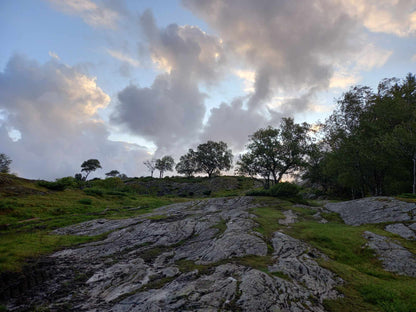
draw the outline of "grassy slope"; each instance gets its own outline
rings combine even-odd
[[[326,224],[318,223],[312,216],[315,212],[310,209],[296,207],[290,202],[269,197],[258,198],[259,206],[251,210],[257,217],[258,226],[257,231],[261,233],[269,240],[275,230],[279,230],[307,242],[327,255],[329,260],[319,260],[320,264],[342,277],[347,282],[338,289],[346,296],[340,299],[325,302],[326,308],[331,311],[416,311],[416,279],[400,276],[386,272],[371,250],[364,248],[365,242],[361,234],[367,230],[397,239],[407,248],[416,254],[416,243],[407,241],[383,230],[384,225],[371,225],[355,227],[345,225],[336,214],[324,215],[330,222]],[[7,270],[19,270],[25,259],[48,253],[63,247],[86,242],[96,238],[51,235],[50,231],[56,228],[88,220],[100,218],[124,218],[149,212],[157,207],[184,200],[183,198],[141,196],[133,193],[105,192],[101,195],[87,195],[84,191],[77,189],[54,192],[37,186],[31,181],[8,176],[8,188],[2,187],[0,178],[0,272]],[[272,261],[271,255],[273,251],[269,241],[269,255],[262,257],[250,256],[242,258],[236,258],[231,261],[253,267],[268,273],[267,267]],[[299,216],[298,222],[289,226],[280,225],[277,220],[284,218],[283,210],[293,209]],[[211,196],[227,196],[239,194],[241,190],[218,191]],[[197,267],[194,263],[178,263],[182,270]],[[220,222],[216,227],[222,232],[225,228],[225,222]],[[286,275],[278,272],[272,274],[289,279]]]
[[[325,306],[330,311],[386,311],[405,312],[416,311],[416,279],[397,275],[384,271],[381,264],[371,250],[365,247],[366,242],[362,235],[367,230],[396,239],[413,252],[416,253],[416,243],[406,241],[401,238],[383,230],[384,224],[355,227],[346,225],[332,213],[326,216],[331,221],[325,224],[318,223],[312,216],[315,211],[308,209],[293,207],[288,202],[267,198],[258,199],[262,207],[253,209],[253,213],[257,215],[259,226],[258,230],[269,239],[274,231],[279,230],[299,239],[307,242],[328,256],[329,260],[320,259],[319,264],[334,272],[344,279],[345,283],[339,289],[346,297],[336,300],[326,301]],[[289,208],[297,212],[299,216],[298,223],[292,224],[288,227],[278,224],[278,219],[284,217],[281,212]]]
[[[7,187],[0,185],[0,272],[8,270],[15,271],[19,270],[26,259],[48,253],[63,247],[86,242],[97,238],[74,236],[51,235],[51,230],[68,225],[99,218],[125,218],[147,213],[157,207],[185,200],[178,198],[170,198],[141,196],[133,194],[110,195],[105,193],[101,195],[88,195],[81,189],[68,189],[64,191],[51,191],[38,186],[30,181],[8,176]]]

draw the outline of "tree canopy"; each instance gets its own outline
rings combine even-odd
[[[102,168],[100,162],[96,159],[91,159],[84,161],[81,165],[81,172],[85,172],[86,174],[84,178],[86,181],[89,174],[97,169]]]
[[[12,161],[10,158],[10,157],[3,153],[1,153],[0,156],[0,173],[9,173],[10,169],[10,165]]]
[[[160,174],[160,178],[162,178],[165,171],[173,171],[173,167],[175,163],[173,157],[168,155],[161,158],[162,159],[157,159],[155,163],[155,169],[159,170]]]
[[[260,129],[250,136],[246,154],[240,156],[238,163],[238,172],[252,176],[259,175],[264,178],[268,187],[270,178],[273,178],[274,183],[279,183],[284,174],[291,173],[305,164],[305,156],[309,150],[310,140],[308,133],[310,125],[306,123],[300,124],[296,124],[292,118],[283,118],[279,128],[268,127],[263,129]]]
[[[232,162],[233,156],[232,151],[228,148],[227,144],[221,141],[217,142],[211,141],[207,141],[206,143],[200,144],[195,152],[195,159],[197,166],[197,171],[207,173],[210,179],[214,173],[219,172],[223,170],[230,170],[232,166]]]
[[[189,149],[187,154],[181,156],[179,161],[175,168],[175,169],[179,174],[183,174],[187,176],[187,177],[191,177],[194,173],[198,172],[198,165],[195,151],[191,149]]]

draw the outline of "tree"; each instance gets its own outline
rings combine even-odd
[[[117,170],[111,170],[111,171],[104,174],[108,177],[115,177],[120,175],[120,172]]]
[[[250,171],[261,176],[266,179],[266,186],[268,186],[268,181],[272,176],[274,183],[279,183],[284,174],[291,173],[305,165],[305,155],[307,154],[310,143],[310,139],[308,135],[310,125],[306,123],[296,124],[292,118],[283,118],[279,129],[271,127],[260,129],[250,136],[249,142],[247,146],[248,153],[240,157],[238,164],[240,171]]]
[[[167,155],[169,156],[165,156],[160,159],[157,159],[155,163],[155,169],[159,170],[160,174],[160,178],[162,178],[165,171],[173,171],[174,161],[174,160],[171,156]]]
[[[152,160],[147,160],[143,162],[146,167],[147,167],[151,174],[151,177],[153,177],[154,170],[156,169],[156,159],[150,159]]]
[[[0,173],[9,173],[10,169],[10,165],[12,161],[6,154],[1,153],[0,156]]]
[[[88,160],[83,162],[81,166],[82,169],[81,172],[86,172],[86,174],[84,178],[84,180],[87,180],[88,175],[92,172],[99,168],[102,168],[99,161],[96,159],[90,159]]]
[[[195,153],[195,157],[197,165],[197,171],[207,173],[209,178],[211,178],[212,174],[217,171],[226,170],[230,170],[232,166],[232,161],[233,157],[232,152],[228,147],[226,143],[222,142],[207,141],[206,143],[198,145],[197,150]]]
[[[180,174],[184,174],[189,178],[196,172],[198,171],[198,165],[196,157],[196,152],[191,149],[189,149],[188,153],[180,157],[180,161],[178,163],[175,168],[178,173]]]

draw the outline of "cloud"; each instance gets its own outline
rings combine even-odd
[[[224,61],[222,43],[217,37],[208,35],[196,26],[180,26],[173,24],[163,28],[157,26],[152,13],[148,9],[140,17],[140,26],[145,38],[145,43],[149,51],[151,58],[161,72],[150,87],[142,87],[131,85],[118,92],[117,102],[111,120],[115,124],[124,126],[130,133],[144,137],[157,145],[158,152],[165,151],[171,152],[175,149],[185,150],[198,138],[203,126],[203,120],[205,113],[205,106],[204,102],[206,95],[200,91],[200,84],[213,84],[217,82],[222,73],[222,65]]]
[[[300,1],[268,0],[255,1],[247,0],[216,0],[212,1],[192,0],[183,0],[182,3],[194,13],[208,22],[210,26],[216,30],[223,41],[223,45],[239,58],[249,67],[254,69],[256,73],[254,85],[255,89],[248,104],[251,109],[257,109],[265,106],[275,93],[284,92],[292,92],[298,89],[322,90],[328,87],[333,71],[332,62],[345,60],[352,51],[359,51],[360,47],[351,41],[357,34],[358,26],[355,19],[345,13],[342,7],[337,3],[329,0],[313,1]]]
[[[235,152],[241,151],[248,140],[248,136],[252,134],[257,130],[267,124],[267,119],[261,114],[244,109],[243,106],[245,98],[235,98],[230,104],[222,103],[219,107],[211,109],[211,113],[207,123],[201,136],[201,141],[213,140],[216,141],[225,141]]]
[[[137,60],[123,53],[124,52],[108,49],[107,48],[107,53],[112,56],[112,57],[128,64],[134,67],[138,67],[140,66],[140,62]]]
[[[47,0],[54,5],[53,6],[62,11],[68,14],[77,15],[81,17],[88,25],[95,27],[100,27],[113,29],[116,28],[119,17],[120,17],[118,12],[112,8],[101,3],[100,5],[90,0]]]
[[[392,34],[402,37],[413,36],[416,34],[416,2],[413,0],[381,0],[377,1],[367,0],[343,0],[342,2],[351,16],[355,16],[362,21],[363,25],[371,31]]]
[[[146,38],[148,47],[153,61],[158,67],[161,70],[168,73],[176,72],[175,75],[180,79],[187,79],[188,81],[207,82],[215,82],[217,78],[221,75],[221,65],[225,62],[222,43],[220,39],[214,36],[209,35],[196,26],[191,26],[187,25],[181,26],[174,24],[169,25],[165,28],[158,29],[155,20],[151,11],[147,10],[140,16],[140,26]]]
[[[60,58],[57,53],[53,52],[54,51],[49,51],[48,53],[51,58],[58,60],[60,60]]]
[[[113,114],[112,121],[118,124],[125,126],[131,133],[142,136],[154,142],[160,148],[168,149],[180,144],[184,144],[197,137],[202,124],[202,120],[205,114],[204,95],[200,93],[196,86],[185,83],[173,76],[166,74],[158,76],[151,87],[141,88],[137,86],[131,85],[127,87],[118,93],[118,103]]]
[[[13,159],[12,170],[28,178],[46,178],[51,179],[68,175],[72,175],[80,170],[80,164],[85,160],[91,158],[98,158],[105,170],[117,169],[128,174],[138,174],[137,161],[148,157],[144,148],[136,145],[110,141],[108,139],[109,133],[106,126],[99,118],[97,114],[98,110],[105,108],[110,103],[110,98],[96,83],[95,79],[79,72],[74,68],[63,64],[54,59],[42,65],[21,55],[14,55],[9,61],[4,71],[0,73],[0,109],[3,113],[4,117],[0,123],[0,144],[2,151]]]

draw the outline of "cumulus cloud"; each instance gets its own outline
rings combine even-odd
[[[249,102],[249,108],[257,108],[265,105],[275,92],[292,92],[298,89],[326,89],[333,74],[332,61],[345,59],[351,51],[358,51],[359,47],[351,40],[357,34],[357,24],[355,19],[344,12],[343,8],[336,2],[327,0],[313,1],[305,1],[263,0],[259,1],[243,0],[216,0],[212,1],[192,0],[183,0],[182,3],[193,12],[208,22],[210,26],[217,30],[226,47],[256,71],[254,86],[255,89]]]
[[[211,109],[211,113],[207,123],[201,136],[201,141],[205,141],[210,140],[219,141],[221,140],[225,142],[235,151],[241,151],[248,140],[248,136],[252,134],[267,123],[267,119],[262,115],[256,112],[251,112],[243,108],[245,98],[237,98],[232,101],[231,104],[222,103],[219,107]]]
[[[373,32],[377,32],[393,34],[401,37],[412,36],[416,34],[416,1],[412,0],[381,0],[377,1],[367,0],[343,0],[342,2],[350,14],[360,19],[366,28]]]
[[[137,86],[131,85],[127,87],[118,93],[118,103],[113,114],[112,121],[118,124],[124,125],[131,133],[142,136],[154,142],[159,148],[166,149],[171,148],[178,144],[187,143],[198,135],[205,112],[204,97],[195,85],[184,83],[179,79],[168,74],[164,74],[158,76],[151,87],[141,88]]]
[[[152,59],[161,72],[150,87],[142,87],[131,85],[119,92],[116,106],[111,122],[124,126],[132,133],[146,138],[152,141],[157,145],[159,150],[169,150],[179,145],[186,144],[182,149],[186,149],[193,140],[197,139],[200,133],[205,112],[204,100],[205,96],[199,89],[201,83],[214,84],[221,75],[221,65],[224,61],[222,43],[217,37],[208,35],[197,27],[172,24],[164,28],[158,27],[151,11],[145,11],[140,17],[140,27],[146,39],[146,44]]]
[[[115,169],[130,174],[137,174],[137,159],[143,159],[147,157],[146,150],[139,146],[109,141],[107,128],[97,115],[97,111],[107,106],[110,100],[109,96],[97,85],[95,79],[79,72],[75,69],[61,63],[54,59],[42,65],[21,55],[15,55],[9,61],[5,69],[0,75],[0,108],[4,116],[0,122],[0,144],[2,151],[7,154],[13,159],[12,170],[21,173],[30,178],[55,178],[67,175],[71,175],[80,170],[79,166],[85,159],[96,158],[100,160],[105,170]]]
[[[178,79],[186,79],[189,81],[196,81],[213,82],[219,77],[221,66],[224,62],[224,56],[222,43],[220,39],[214,36],[209,35],[196,26],[191,26],[187,25],[181,26],[174,24],[169,25],[165,28],[159,29],[156,24],[155,20],[151,11],[147,10],[140,16],[140,26],[147,40],[148,47],[152,59],[162,71],[169,73],[175,72]]]
[[[120,17],[118,12],[109,6],[107,6],[102,3],[99,5],[94,2],[90,0],[47,0],[54,5],[53,6],[62,11],[66,13],[80,16],[84,21],[86,23],[94,27],[112,28],[116,28],[119,17]]]

